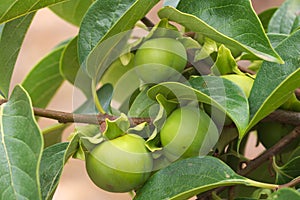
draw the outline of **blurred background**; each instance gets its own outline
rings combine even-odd
[[[22,47],[20,53],[12,79],[12,88],[17,84],[21,83],[25,76],[31,69],[41,58],[49,53],[60,42],[73,37],[78,33],[78,28],[65,22],[59,18],[48,9],[42,9],[37,14],[27,34]],[[56,200],[81,200],[85,199],[94,200],[115,200],[113,199],[127,200],[131,199],[130,194],[117,194],[105,192],[93,185],[87,176],[84,166],[84,162],[79,160],[71,159],[66,165],[63,172],[62,178],[53,199]],[[72,112],[73,106],[72,107],[73,88],[69,83],[65,82],[59,90],[50,104],[47,108],[61,111]],[[258,13],[270,7],[279,6],[284,0],[252,0],[254,9]],[[161,4],[160,2],[148,15],[149,18],[155,22],[157,21],[156,11],[160,8]],[[249,149],[252,149],[248,153],[250,157],[254,157],[258,151],[255,148],[255,140],[253,143],[249,143]],[[39,124],[43,127],[54,123],[54,121],[42,119]],[[70,127],[66,132],[64,136],[64,140],[71,131],[73,127]]]

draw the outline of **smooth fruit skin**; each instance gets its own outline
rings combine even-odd
[[[215,145],[219,137],[219,134],[216,126],[207,114],[203,111],[199,109],[192,107],[184,107],[175,110],[171,114],[167,119],[160,132],[161,141],[164,151],[166,157],[171,161],[177,160],[179,158],[184,158],[207,154],[210,149]]]
[[[101,82],[102,84],[109,83],[113,85],[113,86],[117,86],[116,85],[123,75],[130,71],[134,66],[132,61],[129,62],[128,65],[124,66],[119,58],[113,62],[106,70],[101,78]]]
[[[157,83],[169,80],[177,80],[180,78],[180,74],[184,69],[186,65],[187,61],[187,56],[185,48],[178,40],[170,38],[156,38],[147,41],[141,45],[137,51],[135,56],[134,63],[135,69],[139,77],[146,83]]]
[[[148,178],[152,170],[153,162],[152,156],[150,154],[147,150],[144,144],[145,142],[143,138],[137,135],[131,134],[126,134],[126,135],[104,142],[95,147],[86,157],[86,168],[89,176],[94,183],[99,187],[107,191],[112,192],[128,192],[138,187],[144,183]]]

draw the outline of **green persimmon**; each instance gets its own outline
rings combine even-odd
[[[169,80],[177,80],[180,78],[180,74],[184,69],[186,65],[187,61],[187,55],[186,50],[182,43],[175,39],[169,38],[156,38],[148,40],[142,44],[136,52],[134,60],[134,64],[136,72],[140,79],[146,83],[157,83]]]
[[[109,83],[113,85],[113,86],[117,86],[116,85],[123,75],[130,71],[134,66],[133,63],[133,61],[130,61],[126,66],[122,64],[120,58],[118,58],[108,67],[101,78],[101,82],[102,84]],[[133,58],[133,54],[131,54],[132,56]]]
[[[219,134],[218,130],[216,126],[209,116],[202,110],[194,107],[183,107],[177,109],[170,114],[163,126],[160,132],[161,143],[163,147],[164,154],[170,161],[174,161],[180,158],[184,158],[207,154],[215,144],[218,140]]]
[[[140,136],[133,134],[126,134],[124,135],[104,142],[95,147],[91,152],[87,154],[86,161],[86,169],[89,176],[94,183],[99,187],[110,192],[128,192],[141,186],[149,177],[153,166],[153,160],[151,155],[145,147],[145,140]]]
[[[257,132],[259,141],[263,144],[263,146],[267,148],[267,149],[272,147],[274,145],[281,139],[292,131],[295,127],[292,125],[284,124],[277,122],[260,122],[257,126]],[[300,143],[300,139],[297,139],[291,143],[284,151],[285,152],[292,150],[297,147]]]

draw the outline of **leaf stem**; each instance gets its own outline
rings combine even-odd
[[[276,190],[279,188],[279,185],[267,183],[260,182],[248,179],[247,182],[249,187],[250,186],[261,188]]]
[[[99,100],[97,93],[97,87],[96,80],[94,79],[92,79],[92,83],[91,85],[92,89],[91,87],[94,102],[97,109],[100,113],[104,114],[106,113],[103,108]]]

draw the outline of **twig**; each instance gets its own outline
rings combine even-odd
[[[300,137],[300,126],[297,126],[292,132],[284,137],[274,145],[259,156],[252,160],[248,162],[245,168],[241,169],[238,173],[243,176],[248,174],[254,170],[266,161],[271,158],[275,155],[281,152],[283,149],[297,138]]]
[[[254,170],[266,161],[271,158],[275,155],[279,153],[288,145],[297,138],[300,137],[300,126],[297,126],[291,133],[282,138],[282,139],[269,149],[267,150],[259,156],[252,160],[247,163],[246,167],[237,172],[239,174],[243,176],[244,176],[248,174]],[[210,191],[206,192],[197,196],[197,200],[201,200],[208,199],[212,192],[220,193],[221,192],[228,188],[228,186],[226,187],[227,186],[223,187],[217,188]],[[300,176],[292,181],[286,184],[279,186],[279,188],[286,187],[290,187],[300,183]]]
[[[298,176],[298,177],[287,183],[282,185],[280,185],[278,189],[289,187],[293,187],[299,184],[300,184],[300,176]]]
[[[52,119],[56,120],[60,123],[77,123],[96,124],[100,124],[104,122],[106,118],[107,119],[113,120],[117,118],[116,116],[112,116],[107,114],[100,114],[96,115],[90,114],[77,114],[51,110],[47,109],[38,108],[34,107],[33,109],[35,116],[43,117]],[[129,120],[132,125],[136,125],[145,122],[151,123],[153,121],[149,118],[129,118]],[[7,102],[8,101],[4,99],[0,99],[0,105]]]
[[[293,125],[298,126],[300,125],[300,112],[289,111],[285,110],[276,110],[264,119],[262,120],[265,121],[275,121],[280,122],[285,124],[289,124]]]
[[[150,28],[154,27],[154,23],[146,17],[144,17],[140,20],[149,28]]]
[[[239,64],[238,68],[243,72],[248,73],[252,75],[255,75],[257,73],[255,71],[251,70],[244,66],[240,66]]]
[[[39,108],[34,107],[33,109],[36,116],[44,117],[46,118],[50,118],[58,121],[61,123],[70,123],[72,122],[81,123],[100,124],[105,121],[106,118],[111,119],[116,119],[116,117],[114,116],[109,115],[105,114],[104,115],[100,114],[96,115],[81,114],[77,114],[64,112],[45,109]],[[282,123],[289,124],[297,126],[300,126],[300,112],[296,112],[283,110],[276,110],[264,119],[262,120],[265,121],[277,121]],[[134,124],[139,124],[145,122],[151,123],[152,120],[148,118],[130,118],[129,120]],[[7,100],[5,99],[0,99],[0,105],[7,102]]]

